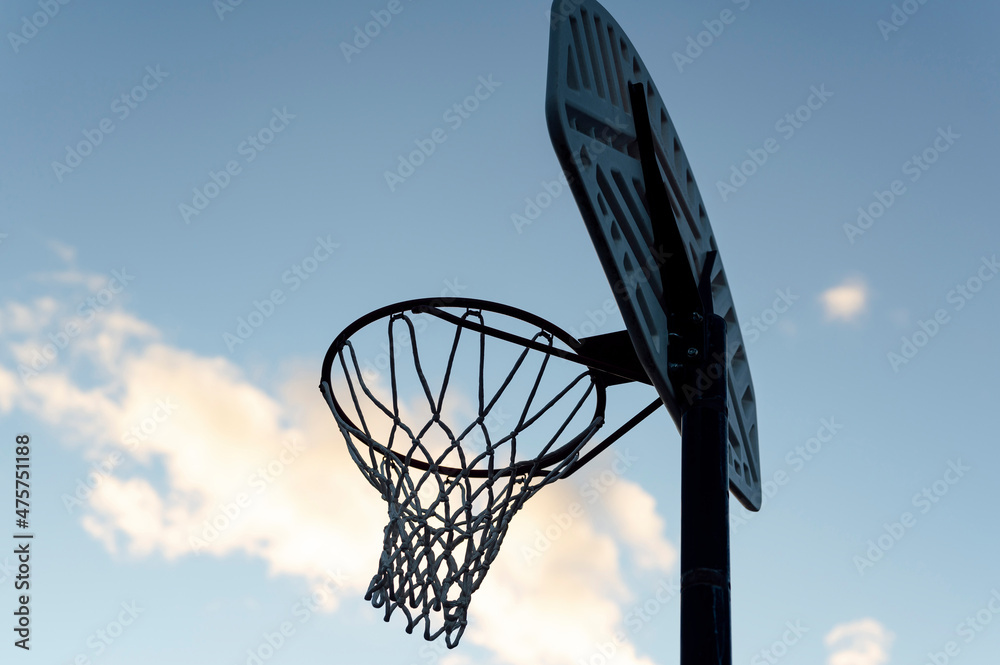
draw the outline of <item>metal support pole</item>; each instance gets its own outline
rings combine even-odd
[[[728,504],[729,488],[727,447],[728,443],[726,321],[713,312],[711,276],[717,252],[707,252],[699,281],[691,274],[684,246],[660,170],[642,84],[629,84],[636,138],[653,228],[654,244],[666,257],[660,267],[664,311],[668,312],[671,342],[667,343],[675,395],[682,402],[681,609],[681,665],[732,665]]]
[[[698,391],[682,416],[681,581],[681,665],[731,665],[730,551],[729,544],[726,375],[727,370],[725,321],[719,315],[711,314],[705,318],[706,342],[700,351],[699,371],[689,378],[691,387]]]

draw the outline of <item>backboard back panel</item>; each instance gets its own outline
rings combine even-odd
[[[643,83],[659,169],[666,186],[690,267],[697,282],[708,252],[718,249],[701,196],[674,125],[644,63],[616,20],[594,0],[557,0],[553,3],[546,105],[547,122],[552,141],[612,289],[640,361],[678,426],[686,394],[668,380],[667,349],[669,338],[659,266],[662,260],[653,241],[653,225],[647,204],[629,97],[629,83]],[[721,258],[717,256],[711,276],[714,311],[727,322],[730,488],[748,509],[758,510],[762,504],[754,392],[741,331]]]

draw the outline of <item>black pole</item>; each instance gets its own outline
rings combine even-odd
[[[668,313],[669,340],[667,351],[674,394],[681,405],[682,464],[681,547],[681,665],[732,665],[731,633],[727,433],[727,388],[726,321],[714,313],[710,279],[717,253],[707,252],[699,282],[695,282],[660,169],[642,83],[629,84],[636,138],[653,229],[654,244],[661,254],[660,275],[664,310]]]
[[[729,485],[727,452],[726,351],[726,324],[722,317],[712,313],[705,318],[706,344],[700,349],[691,349],[701,355],[698,372],[689,377],[692,399],[681,420],[682,449],[681,548],[681,665],[731,665],[730,564],[728,502]]]

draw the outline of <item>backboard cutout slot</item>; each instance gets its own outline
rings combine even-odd
[[[575,15],[570,15],[570,26],[576,54],[578,67],[582,84],[587,89],[591,89],[591,79],[583,43],[580,34],[580,30],[578,21]]]
[[[586,10],[581,10],[581,16],[582,28],[587,47],[587,53],[589,57],[589,61],[592,65],[591,70],[594,82],[594,88],[599,96],[606,99],[607,95],[604,86],[603,78],[599,66],[599,61],[589,14]]]
[[[617,79],[611,61],[611,53],[608,46],[605,41],[601,18],[594,16],[595,32],[595,38],[598,43],[598,47],[608,87],[608,99],[614,105],[622,108]]]
[[[612,175],[622,199],[643,236],[643,240],[647,246],[653,246],[653,240],[647,217],[642,210],[638,207],[627,183],[620,172],[613,170]]]
[[[653,320],[650,309],[646,301],[645,294],[637,283],[633,291],[633,299],[638,305],[646,327],[646,331],[651,341],[656,352],[660,353],[660,338],[659,334],[652,332],[657,329]]]

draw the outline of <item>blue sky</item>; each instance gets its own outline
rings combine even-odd
[[[613,297],[573,200],[564,189],[527,227],[514,221],[560,174],[543,113],[548,37],[547,3],[310,2],[52,3],[16,0],[0,8],[0,146],[0,438],[0,466],[12,470],[15,434],[32,438],[32,650],[1,647],[27,663],[245,662],[287,621],[295,628],[266,662],[596,663],[613,642],[612,663],[665,664],[677,659],[679,510],[679,437],[665,413],[656,414],[615,446],[637,458],[590,504],[583,490],[612,467],[613,451],[573,478],[544,489],[514,521],[509,542],[472,604],[469,630],[458,649],[443,654],[362,600],[379,555],[386,509],[358,472],[316,387],[321,359],[333,337],[357,316],[387,303],[444,293],[507,302],[579,332]],[[747,342],[756,391],[766,505],[752,516],[732,502],[734,663],[869,665],[933,662],[989,663],[1000,649],[1000,586],[993,498],[998,307],[995,189],[999,92],[996,7],[987,3],[608,2],[656,80],[682,138],[718,240]],[[519,547],[576,501],[587,508],[537,563],[525,560]],[[230,529],[195,553],[190,536],[243,493],[253,498]],[[650,388],[631,386],[612,391],[608,416],[622,421],[653,398]],[[437,131],[436,149],[404,182],[387,182],[386,173]],[[777,148],[744,183],[732,173],[770,140]],[[0,598],[13,611],[12,554],[0,555]],[[79,504],[66,499],[102,463],[109,471]],[[271,313],[237,345],[239,321],[260,308]],[[452,109],[480,88],[483,98],[466,118]],[[379,16],[385,24],[366,43],[355,36]],[[799,110],[818,89],[827,98],[809,113]],[[621,328],[616,314],[598,332]]]

